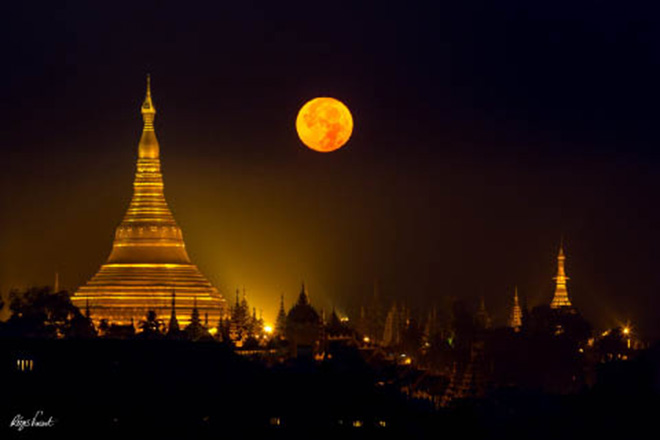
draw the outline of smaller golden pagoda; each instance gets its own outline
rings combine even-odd
[[[519,299],[517,287],[515,287],[514,294],[514,300],[513,305],[509,319],[508,324],[509,327],[514,329],[515,331],[519,331],[522,326],[522,310],[519,303]]]
[[[565,270],[565,259],[566,259],[563,248],[563,244],[560,244],[559,254],[557,258],[558,262],[558,266],[557,275],[553,278],[556,282],[555,292],[550,307],[554,309],[573,307],[569,299],[567,291],[566,284],[569,279],[566,275]]]

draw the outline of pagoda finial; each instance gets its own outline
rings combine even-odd
[[[148,73],[147,78],[146,94],[141,109],[144,123],[142,136],[140,140],[139,149],[139,157],[142,158],[155,159],[159,157],[159,146],[155,135],[154,122],[156,110],[152,100],[150,75]]]
[[[153,130],[153,122],[156,114],[156,110],[153,104],[151,93],[151,85],[150,76],[151,75],[147,74],[147,80],[146,93],[144,101],[141,108],[141,113],[142,113],[145,125],[145,129]]]
[[[174,288],[172,292],[171,305],[171,312],[170,321],[168,327],[168,335],[174,335],[178,333],[180,329],[176,315],[175,296],[175,291]]]
[[[309,298],[305,284],[303,280],[302,285],[301,292],[300,292],[298,300],[298,304],[309,304]]]

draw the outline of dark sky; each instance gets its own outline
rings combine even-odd
[[[250,300],[272,320],[282,292],[290,305],[305,279],[314,305],[348,311],[369,299],[375,278],[385,299],[403,301],[418,311],[456,296],[473,302],[483,294],[497,322],[502,324],[515,284],[531,306],[551,301],[557,247],[563,233],[568,260],[569,293],[577,307],[599,327],[629,320],[646,335],[659,335],[660,231],[659,189],[660,11],[657,6],[615,1],[480,2],[469,0],[428,5],[343,2],[211,2],[203,6],[174,2],[109,3],[107,8],[51,2],[16,2],[0,7],[2,63],[0,81],[0,290],[50,282],[58,270],[64,287],[72,289],[90,278],[109,254],[113,234],[130,200],[146,73],[151,72],[167,198],[183,231],[191,258],[230,299],[236,286],[245,286]],[[301,146],[293,126],[299,106],[315,96],[332,96],[345,102],[354,114],[355,131],[346,147],[331,154],[318,154]]]

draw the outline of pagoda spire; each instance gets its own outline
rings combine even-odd
[[[199,312],[197,308],[197,299],[195,298],[194,297],[193,308],[192,314],[198,316],[199,314]]]
[[[309,304],[309,298],[305,284],[303,280],[301,291],[298,300],[298,304]]]
[[[566,284],[569,279],[566,275],[565,270],[565,259],[566,259],[563,248],[563,240],[562,238],[557,259],[558,264],[557,275],[553,278],[556,283],[555,291],[553,299],[550,305],[551,308],[555,309],[565,307],[573,307],[568,297]]]
[[[522,310],[519,303],[519,299],[517,285],[514,291],[514,300],[513,307],[509,319],[508,326],[518,332],[522,326]]]
[[[139,146],[139,157],[142,158],[154,159],[159,157],[159,145],[155,134],[154,121],[156,113],[156,109],[152,101],[150,75],[147,75],[147,85],[145,98],[141,107],[141,112],[143,119],[143,131]]]
[[[168,336],[179,332],[180,329],[176,315],[175,295],[175,291],[173,289],[172,293],[171,306],[171,315],[168,327]]]
[[[276,331],[277,335],[283,337],[286,329],[286,313],[284,305],[284,296],[282,293],[280,300],[280,306],[277,317],[276,322]]]

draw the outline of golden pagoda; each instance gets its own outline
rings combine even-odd
[[[186,251],[181,231],[165,201],[159,154],[159,145],[154,128],[156,110],[152,102],[149,77],[147,77],[146,96],[141,108],[144,125],[138,148],[137,169],[133,185],[134,193],[126,214],[116,231],[112,250],[107,261],[86,285],[79,288],[72,297],[73,304],[82,309],[88,304],[92,319],[97,326],[103,318],[109,322],[124,325],[143,320],[149,310],[155,311],[159,319],[165,320],[173,311],[170,301],[176,292],[176,315],[183,326],[187,325],[195,303],[200,314],[208,314],[210,322],[217,323],[226,310],[224,298],[191,261]]]
[[[522,326],[522,310],[519,303],[519,299],[517,287],[515,287],[514,296],[514,301],[510,316],[509,315],[508,326],[518,332]]]
[[[555,292],[550,307],[554,309],[569,307],[573,307],[568,297],[566,283],[570,278],[566,276],[565,269],[565,257],[563,249],[563,244],[560,244],[559,254],[557,258],[558,262],[558,268],[557,275],[553,278],[556,282]]]

